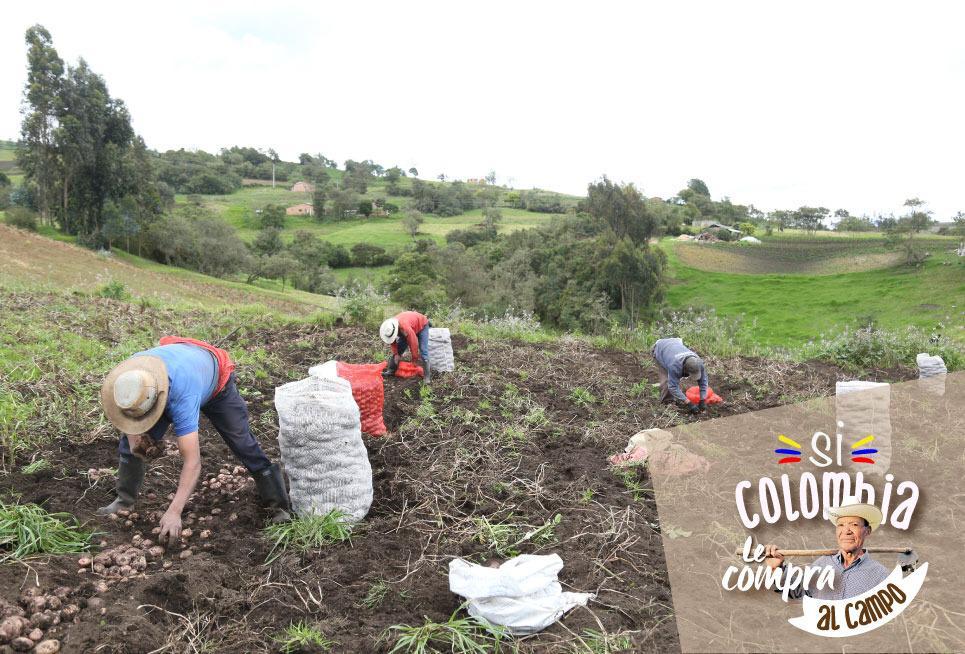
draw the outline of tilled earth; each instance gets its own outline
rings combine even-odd
[[[639,429],[670,426],[693,419],[655,401],[656,374],[649,355],[591,349],[582,341],[564,339],[551,345],[469,339],[453,336],[457,371],[435,378],[429,392],[420,391],[419,381],[394,379],[386,383],[385,417],[389,435],[365,439],[375,478],[372,510],[348,542],[303,555],[288,554],[265,566],[270,544],[261,533],[265,516],[257,507],[253,484],[235,470],[237,462],[209,424],[202,427],[203,485],[184,511],[191,536],[180,546],[153,557],[145,546],[176,485],[180,463],[173,445],[150,465],[136,515],[96,518],[94,510],[111,499],[114,479],[95,470],[116,465],[116,439],[102,428],[85,442],[58,440],[41,454],[56,465],[48,472],[0,476],[0,497],[14,494],[54,511],[69,511],[97,531],[93,555],[105,550],[100,570],[91,564],[79,572],[79,556],[59,556],[0,566],[0,594],[12,615],[23,594],[60,592],[80,612],[63,614],[48,606],[43,639],[59,639],[63,652],[278,651],[277,637],[292,623],[309,622],[334,641],[333,652],[381,652],[392,647],[388,626],[446,620],[462,603],[448,588],[448,562],[458,556],[481,562],[509,555],[503,550],[529,530],[561,517],[547,538],[510,548],[522,553],[558,553],[566,564],[559,578],[565,589],[597,593],[597,598],[538,635],[519,641],[521,651],[587,651],[586,630],[619,635],[636,650],[675,651],[678,644],[655,504],[645,467],[615,473],[606,462]],[[372,361],[381,346],[374,334],[358,328],[300,325],[237,331],[220,344],[231,351],[268,351],[272,363],[256,372],[240,367],[239,385],[249,404],[254,432],[271,458],[279,459],[273,387],[306,376],[308,367],[332,358],[357,363]],[[708,359],[711,385],[727,402],[699,419],[755,410],[833,392],[834,381],[847,376],[827,363],[794,364],[742,358],[721,360]],[[481,527],[481,520],[510,526],[516,537],[498,547]],[[891,382],[911,377],[910,370],[888,370],[876,375]],[[386,589],[379,602],[371,594],[374,586]],[[129,568],[121,574],[118,553]]]

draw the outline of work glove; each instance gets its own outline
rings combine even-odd
[[[705,400],[701,400],[699,403],[698,408],[699,408],[699,412],[703,413],[706,409],[706,404]]]
[[[690,413],[693,415],[697,415],[700,412],[701,408],[696,404],[692,404],[692,402],[689,406]]]

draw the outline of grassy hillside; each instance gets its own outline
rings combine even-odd
[[[671,283],[668,294],[669,305],[676,307],[713,307],[720,316],[742,318],[746,327],[761,344],[780,346],[802,345],[824,333],[873,322],[880,327],[899,328],[911,325],[935,331],[965,344],[965,263],[952,251],[937,251],[920,270],[899,266],[861,272],[822,274],[747,274],[701,270],[688,265],[685,258],[696,246],[665,240],[660,243],[669,256]]]
[[[0,141],[0,171],[6,174],[14,184],[20,184],[24,175],[17,165],[15,154],[15,144],[8,141]]]
[[[215,278],[177,268],[165,266],[123,253],[108,257],[68,243],[57,241],[0,224],[0,288],[11,290],[96,293],[111,283],[122,284],[127,292],[138,298],[159,303],[210,308],[259,305],[286,313],[303,315],[322,309],[330,309],[336,306],[334,298],[291,290],[280,292]]]
[[[288,216],[282,238],[289,242],[296,230],[307,230],[332,243],[349,247],[361,242],[376,244],[389,249],[402,249],[413,240],[402,228],[402,214],[388,217],[356,218],[340,221],[319,221],[309,216]],[[258,234],[258,219],[254,212],[268,204],[290,206],[301,203],[312,203],[311,193],[292,193],[290,183],[280,183],[274,188],[267,186],[247,186],[229,195],[212,195],[200,196],[202,205],[220,216],[235,228],[243,240],[251,242]],[[482,221],[482,209],[477,209],[458,216],[440,218],[427,213],[419,237],[430,237],[441,243],[445,242],[445,235],[454,229],[466,229]],[[499,207],[503,217],[498,230],[505,233],[541,224],[551,219],[551,214],[533,212],[509,207]],[[360,197],[371,200],[381,198],[406,210],[412,200],[408,197],[386,196],[384,182],[378,181],[369,186],[368,192]],[[177,202],[187,202],[186,197],[178,195]],[[404,187],[411,180],[401,180],[400,185]],[[566,196],[574,205],[578,198]]]
[[[745,243],[674,241],[674,248],[680,262],[690,267],[705,271],[750,274],[799,274],[822,275],[870,270],[895,266],[902,262],[902,253],[886,248],[886,241],[879,233],[871,236],[840,235],[834,236],[796,235],[762,236],[760,244]],[[916,239],[929,251],[938,252],[957,246],[957,240],[951,237],[921,236]]]

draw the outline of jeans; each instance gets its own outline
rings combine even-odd
[[[234,374],[232,374],[222,391],[201,407],[201,411],[211,422],[231,450],[249,472],[253,474],[270,467],[271,463],[250,431],[248,410],[246,403],[238,392]],[[147,433],[156,442],[161,442],[171,423],[165,412],[158,421]],[[132,456],[127,436],[122,435],[119,445],[119,454],[121,462],[129,462]]]
[[[419,345],[419,349],[422,360],[428,361],[429,355],[428,351],[429,345],[429,330],[431,326],[431,320],[417,335]],[[398,340],[398,354],[400,357],[408,350],[408,342],[406,338],[403,337]]]

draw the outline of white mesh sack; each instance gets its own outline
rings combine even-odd
[[[361,435],[360,411],[353,397],[350,383],[344,379],[312,376],[304,380],[288,383],[275,389],[275,402],[280,424],[279,441],[282,459],[289,477],[292,508],[299,515],[315,514],[324,515],[336,508],[359,521],[368,513],[373,497],[372,471]]]
[[[454,360],[450,330],[447,328],[434,328],[430,327],[429,332],[429,348],[428,346],[430,368],[432,372],[450,372],[454,370]]]

